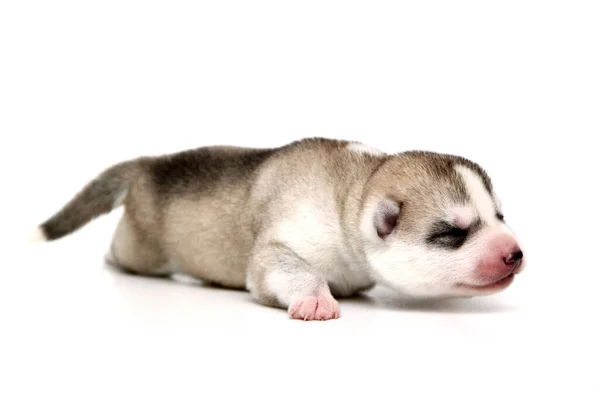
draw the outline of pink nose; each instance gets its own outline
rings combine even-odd
[[[524,257],[523,252],[513,238],[507,237],[497,237],[490,242],[485,255],[476,269],[476,275],[478,280],[485,282],[494,282],[502,279],[513,273],[519,273],[522,268]]]

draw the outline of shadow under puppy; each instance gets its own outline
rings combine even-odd
[[[36,230],[35,239],[54,240],[74,232],[95,218],[124,204],[125,210],[114,235],[108,258],[122,269],[148,275],[186,274],[205,281],[228,287],[248,290],[261,304],[288,309],[290,317],[306,320],[325,320],[339,317],[340,309],[335,297],[349,296],[381,283],[415,297],[466,297],[496,293],[508,287],[524,266],[523,254],[516,237],[503,220],[501,206],[486,172],[476,163],[458,156],[421,151],[388,154],[355,142],[310,137],[278,148],[258,149],[227,146],[213,146],[154,157],[141,157],[109,167],[88,184],[65,206]]]

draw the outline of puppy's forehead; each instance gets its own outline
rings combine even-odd
[[[494,196],[491,191],[491,187],[487,185],[482,175],[475,170],[464,165],[458,164],[454,167],[460,177],[465,189],[469,203],[480,218],[486,222],[494,222],[497,210],[497,206],[495,203]]]
[[[424,180],[422,183],[430,185],[432,190],[445,191],[444,196],[449,196],[458,202],[464,201],[468,199],[470,194],[463,176],[459,171],[462,170],[467,170],[477,177],[487,192],[492,193],[492,186],[491,181],[485,170],[476,163],[463,157],[452,155],[423,151],[411,151],[404,154],[407,162],[412,165],[413,174],[417,181]]]
[[[467,159],[457,156],[423,152],[413,152],[411,156],[416,156],[428,172],[426,175],[432,180],[425,184],[425,192],[442,213],[441,217],[460,226],[466,226],[478,220],[485,223],[494,221],[499,204],[493,191],[491,180],[484,169],[477,164]]]
[[[477,210],[471,205],[452,205],[454,206],[447,207],[444,211],[443,219],[450,224],[463,229],[467,228],[480,219]]]

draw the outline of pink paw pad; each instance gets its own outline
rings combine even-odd
[[[332,296],[307,296],[293,302],[288,310],[290,316],[295,319],[301,319],[306,321],[315,320],[322,320],[337,319],[340,314],[340,308],[338,303]]]

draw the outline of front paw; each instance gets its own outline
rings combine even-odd
[[[338,303],[332,296],[314,295],[303,297],[293,302],[289,307],[288,312],[291,317],[295,319],[301,319],[306,321],[315,320],[321,320],[321,321],[338,318],[340,314],[340,308]]]

